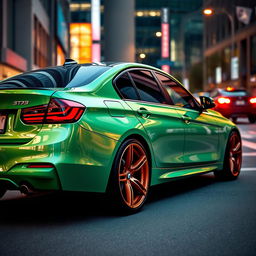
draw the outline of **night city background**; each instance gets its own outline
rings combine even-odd
[[[101,62],[134,62],[146,64],[162,69],[175,77],[196,96],[209,94],[217,89],[245,89],[254,100],[252,104],[256,104],[256,0],[0,0],[0,81],[23,72],[50,66],[63,65],[67,57],[80,63]],[[234,120],[241,132],[243,157],[241,174],[238,180],[216,182],[212,174],[207,174],[153,187],[144,209],[136,215],[120,216],[114,214],[101,195],[63,193],[47,194],[40,197],[26,196],[16,191],[8,191],[0,200],[0,256],[29,255],[112,255],[167,256],[174,255],[216,256],[218,255],[247,256],[256,255],[256,116],[252,120],[242,117]]]
[[[74,0],[70,1],[42,0],[1,0],[0,39],[0,80],[19,73],[33,69],[56,65],[62,65],[66,57],[71,57],[80,63],[112,61],[124,61],[144,63],[158,67],[167,66],[168,71],[180,80],[188,88],[193,92],[207,90],[217,87],[224,88],[228,86],[233,86],[237,88],[245,88],[250,91],[254,92],[256,85],[256,23],[255,0],[211,0],[207,1],[195,0],[163,0],[153,1],[147,0],[125,1],[112,0],[104,1],[90,1]],[[162,41],[161,18],[163,8],[167,8],[169,29],[168,34],[168,54],[165,58],[161,55]],[[214,10],[213,15],[204,15],[202,10],[209,7]],[[238,8],[244,8],[244,16],[238,16]]]

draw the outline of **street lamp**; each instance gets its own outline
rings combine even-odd
[[[152,36],[148,37],[150,36],[147,34],[145,35],[144,33],[143,39],[141,44],[142,46],[142,48],[144,48],[144,46],[147,41],[147,40],[152,38]],[[142,51],[144,50],[142,49],[141,48],[139,55],[138,54],[139,61],[141,61],[147,57],[147,55],[145,53],[141,52]],[[162,32],[160,31],[158,31],[154,33],[154,37],[155,36],[158,38],[162,37]]]
[[[230,22],[231,28],[231,57],[235,56],[234,55],[234,38],[235,32],[234,19],[232,15],[225,9],[221,8],[214,8],[216,9],[210,8],[206,8],[203,10],[203,14],[206,16],[211,16],[215,14],[215,13],[218,14],[224,13],[223,14],[227,15],[228,18]]]
[[[162,32],[159,31],[155,33],[156,37],[161,37],[162,36]]]
[[[207,8],[203,10],[203,14],[207,16],[209,16],[213,14],[213,9],[209,8]]]
[[[235,53],[235,47],[234,49],[235,41],[234,39],[235,33],[234,19],[233,17],[226,9],[220,8],[206,8],[203,10],[203,14],[206,16],[212,16],[214,13],[219,14],[225,14],[228,18],[230,22],[231,28],[231,65],[231,80],[238,78],[233,76],[232,75],[233,71],[233,67],[232,66],[235,61],[234,57]],[[204,78],[204,82],[206,78],[206,68],[204,63],[204,72],[203,74]],[[205,48],[205,45],[204,46]]]
[[[140,53],[139,57],[142,59],[146,58],[146,54],[142,53]]]

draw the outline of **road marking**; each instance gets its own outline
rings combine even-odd
[[[248,139],[252,139],[256,136],[254,135],[246,134],[242,134],[242,138]]]
[[[256,156],[256,152],[246,152],[242,154],[244,155],[242,156]]]
[[[241,171],[256,171],[256,168],[252,167],[253,168],[242,168]]]
[[[242,137],[247,139],[251,139],[256,138],[256,131],[253,130],[249,130],[245,131],[247,130],[244,131],[240,130],[241,134]]]
[[[256,143],[245,140],[242,140],[242,146],[256,150]]]

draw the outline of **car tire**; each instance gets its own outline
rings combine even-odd
[[[229,139],[226,148],[223,169],[219,171],[215,171],[214,173],[216,178],[224,180],[233,180],[237,178],[239,176],[241,168],[242,160],[242,147],[241,138],[238,132],[236,131],[232,131],[229,137]]]
[[[237,122],[237,117],[232,117],[232,122],[235,123]]]
[[[114,161],[111,175],[110,180],[108,187],[109,196],[112,205],[123,213],[128,214],[134,213],[141,209],[145,202],[147,197],[150,183],[150,161],[149,155],[144,146],[138,140],[134,139],[128,139],[121,145],[117,153]]]
[[[0,199],[3,197],[7,190],[5,189],[0,189]]]
[[[249,118],[248,119],[250,123],[255,123],[256,121],[256,116],[252,115],[251,115],[247,117]]]

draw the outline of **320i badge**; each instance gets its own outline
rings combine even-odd
[[[201,97],[200,103],[173,77],[154,67],[134,63],[90,64],[78,64],[72,60],[68,60],[63,66],[51,67],[22,74],[2,81],[0,87],[0,197],[9,189],[19,189],[23,192],[55,190],[62,191],[76,191],[108,193],[117,207],[130,212],[138,211],[145,202],[150,186],[170,181],[174,179],[213,171],[218,178],[233,179],[237,178],[240,172],[242,158],[240,134],[236,125],[217,112],[209,109],[215,107],[210,97]]]

